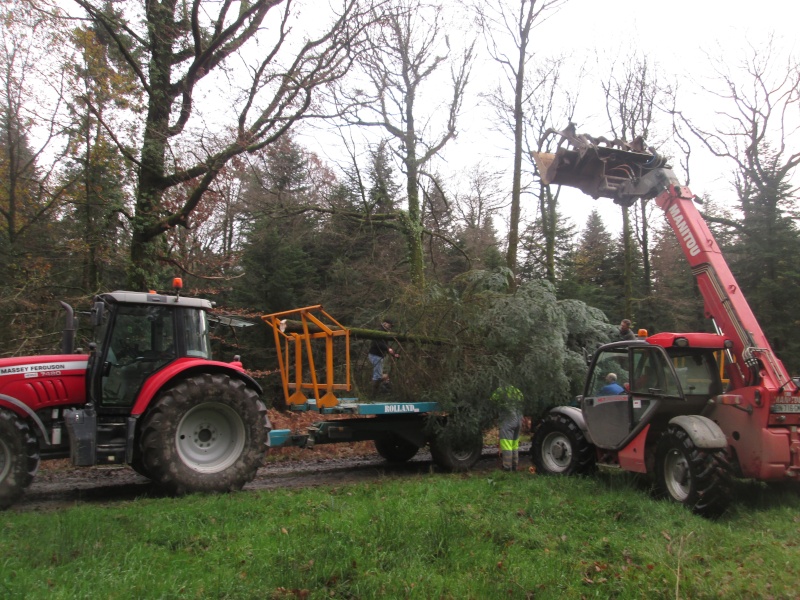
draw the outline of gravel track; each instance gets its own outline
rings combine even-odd
[[[148,480],[126,466],[73,467],[66,461],[57,461],[62,464],[45,463],[21,500],[9,509],[18,512],[56,510],[75,505],[88,504],[110,505],[139,498],[157,498],[166,495]],[[336,485],[392,478],[410,477],[438,470],[431,461],[430,453],[425,449],[409,462],[401,465],[390,465],[377,455],[340,458],[316,455],[309,449],[307,458],[269,464],[259,469],[256,478],[244,487],[244,491]],[[497,447],[484,447],[482,457],[474,467],[473,471],[487,471],[498,468]],[[522,453],[526,454],[530,444],[522,444]],[[523,457],[523,464],[527,465],[527,458]]]

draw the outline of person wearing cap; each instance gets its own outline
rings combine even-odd
[[[605,379],[606,385],[601,388],[598,395],[601,396],[621,395],[626,393],[623,387],[617,383],[617,375],[612,372],[607,374]]]
[[[388,340],[384,339],[374,339],[371,344],[368,353],[368,358],[373,367],[372,376],[372,392],[377,395],[380,390],[380,386],[384,379],[383,369],[385,356],[389,355],[395,358],[399,357],[399,353],[395,352],[390,346]],[[393,320],[386,318],[381,324],[381,329],[386,332],[390,331],[393,325]]]
[[[498,427],[499,449],[503,471],[517,471],[519,463],[519,456],[520,434],[522,422],[522,416],[523,395],[519,389],[510,385],[498,387],[492,395],[491,399],[498,410]]]

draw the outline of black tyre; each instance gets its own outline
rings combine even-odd
[[[587,474],[593,471],[595,467],[596,459],[594,448],[588,441],[579,427],[573,420],[560,413],[551,413],[546,416],[537,429],[532,439],[532,460],[538,473],[547,474],[574,475]]]
[[[391,434],[373,441],[378,454],[387,461],[391,463],[405,463],[417,454],[419,447],[412,443],[396,435]]]
[[[730,494],[731,470],[723,449],[698,449],[687,433],[679,427],[671,426],[659,441],[656,451],[656,496],[670,499],[686,506],[699,515],[714,517],[722,513],[728,505]]]
[[[0,409],[0,510],[6,509],[19,499],[25,490],[31,483],[38,469],[40,461],[38,443],[29,426],[13,412],[5,409]]]
[[[149,479],[153,479],[150,474],[145,467],[143,463],[142,456],[143,456],[142,452],[135,452],[133,460],[130,465],[133,470],[139,474]]]
[[[147,475],[157,483],[174,493],[204,492],[221,492],[237,490],[253,479],[265,456],[267,434],[270,428],[265,407],[254,390],[246,386],[244,382],[224,374],[202,374],[182,381],[163,392],[147,413],[141,426],[139,472]]]
[[[457,435],[448,434],[446,429],[430,442],[430,448],[433,461],[436,465],[448,471],[455,472],[464,472],[472,468],[482,455],[483,445],[483,437],[481,432],[471,434]]]

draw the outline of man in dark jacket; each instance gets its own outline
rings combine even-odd
[[[397,358],[400,355],[390,347],[388,339],[374,339],[368,351],[368,358],[373,367],[372,380],[372,388],[373,394],[378,394],[381,383],[384,378],[383,370],[384,360],[387,355]],[[388,333],[392,329],[393,323],[390,319],[385,319],[381,324],[381,328]]]
[[[623,319],[620,324],[619,330],[620,340],[632,340],[636,339],[636,335],[631,328],[631,321],[628,319]]]

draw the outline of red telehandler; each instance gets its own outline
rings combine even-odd
[[[540,422],[532,440],[532,459],[539,473],[584,474],[601,465],[654,476],[657,494],[685,505],[698,514],[713,516],[720,514],[729,502],[731,476],[767,481],[796,481],[800,472],[800,391],[770,346],[694,202],[696,197],[680,183],[664,159],[639,143],[629,144],[576,134],[572,125],[564,131],[557,152],[534,154],[543,182],[577,188],[594,198],[607,197],[626,207],[641,198],[652,199],[664,212],[681,245],[704,299],[706,316],[714,321],[717,333],[661,333],[630,341],[615,342],[600,347],[592,357],[583,395],[578,397],[579,407],[562,406],[551,409]],[[721,379],[717,357],[723,357],[728,381]],[[612,372],[619,385],[607,387]]]
[[[97,342],[90,345],[88,354],[74,353],[75,319],[72,307],[62,302],[67,315],[61,354],[0,359],[0,510],[8,507],[19,498],[37,471],[40,460],[69,457],[76,466],[124,463],[174,493],[201,491],[218,492],[238,489],[253,479],[265,453],[269,426],[259,384],[246,374],[237,356],[232,363],[211,360],[208,313],[213,305],[207,300],[162,294],[119,291],[96,296],[91,314]]]

